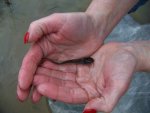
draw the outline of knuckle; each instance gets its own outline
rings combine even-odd
[[[37,29],[40,30],[41,30],[42,26],[44,26],[44,23],[43,23],[38,20],[31,22],[29,28],[33,30],[36,30],[34,29],[38,30]]]
[[[37,63],[38,59],[39,59],[37,55],[33,54],[31,58],[31,60],[33,63],[33,64],[37,65]]]
[[[31,21],[29,28],[31,29],[35,28],[35,27],[37,23],[36,21],[32,22]]]
[[[52,16],[56,17],[54,16],[59,16],[61,14],[59,13],[54,13],[50,15]]]

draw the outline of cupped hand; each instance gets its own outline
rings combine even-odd
[[[92,55],[101,45],[103,43],[104,37],[103,39],[104,35],[100,32],[104,30],[96,28],[95,22],[93,18],[86,13],[78,12],[80,13],[57,13],[33,22],[31,24],[28,31],[28,41],[26,42],[35,42],[40,40],[40,41],[39,45],[42,50],[43,54],[48,58],[56,62],[60,62],[68,60],[81,58],[83,57]]]
[[[46,58],[55,62],[62,62],[68,60],[81,58],[86,56],[90,56],[92,54],[100,47],[103,42],[103,38],[102,33],[100,37],[99,29],[96,29],[93,19],[85,13],[57,13],[59,14],[54,14],[36,21],[31,23],[28,32],[25,37],[24,41],[29,43],[33,43],[30,50],[28,52],[24,58],[19,73],[17,90],[18,98],[23,101],[26,99],[20,96],[22,93],[26,94],[26,98],[28,95],[30,90],[30,86],[32,85],[33,76],[37,68],[39,63],[41,62],[42,58]]]
[[[92,56],[95,60],[93,64],[86,65],[80,64],[63,64],[61,65],[55,64],[45,58],[43,61],[37,69],[34,78],[33,84],[35,88],[33,92],[32,99],[34,102],[38,102],[40,99],[42,95],[50,98],[56,100],[62,101],[64,102],[77,104],[82,103],[87,103],[85,109],[85,110],[90,109],[94,109],[98,111],[109,112],[111,112],[119,100],[122,95],[126,92],[129,86],[132,76],[133,72],[135,72],[137,62],[135,57],[132,53],[125,49],[124,48],[124,44],[118,43],[112,43],[104,45],[101,49],[100,49]]]

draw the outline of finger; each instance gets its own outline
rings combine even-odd
[[[86,105],[84,109],[84,112],[82,113],[86,113],[86,112],[91,110],[96,111],[99,112],[97,111],[102,112],[107,112],[107,109],[105,100],[102,96],[101,98],[95,98],[89,101]],[[96,113],[97,112],[95,112],[95,113]]]
[[[64,80],[49,76],[43,75],[37,75],[34,77],[33,84],[35,86],[37,86],[44,83],[48,83],[49,81],[49,83],[64,87],[74,88],[78,88],[80,86],[74,81],[68,80]]]
[[[88,97],[86,92],[81,88],[74,88],[64,87],[53,83],[47,82],[49,83],[44,83],[37,86],[37,89],[42,95],[52,99],[61,101],[69,103],[84,103],[88,101]]]
[[[29,32],[29,35],[28,42],[34,42],[40,39],[41,38],[43,37],[41,36],[47,35],[53,32],[57,32],[57,30],[63,25],[60,23],[64,23],[60,21],[61,19],[58,20],[58,18],[59,14],[58,16],[55,14],[52,15],[48,16],[41,19],[35,21],[30,24],[28,32]]]
[[[41,65],[41,67],[46,67],[44,68],[51,69],[65,72],[76,73],[77,69],[77,66],[74,64],[63,64],[59,65],[61,64],[56,64],[51,62],[47,60],[45,60]]]
[[[39,75],[45,75],[53,77],[64,80],[68,80],[75,81],[76,79],[76,74],[72,73],[58,71],[54,70],[41,67],[37,69],[36,74]]]
[[[18,87],[20,86],[17,86],[17,96],[18,100],[22,102],[26,100],[29,95],[29,91],[27,90],[23,90]]]
[[[41,100],[42,96],[37,90],[34,86],[32,94],[32,101],[33,103],[37,103]]]
[[[18,78],[19,86],[20,88],[24,90],[28,90],[28,89],[31,85],[32,84],[33,76],[34,75],[38,65],[42,57],[42,53],[40,47],[36,45],[33,45],[30,49],[26,55],[23,60],[22,65],[20,69]]]

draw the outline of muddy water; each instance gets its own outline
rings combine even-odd
[[[24,45],[23,42],[23,36],[25,32],[26,32],[29,25],[32,21],[42,17],[46,16],[55,12],[78,11],[84,11],[89,3],[89,0],[5,0],[0,0],[0,113],[46,113],[50,112],[47,105],[46,99],[43,99],[40,103],[35,105],[28,101],[24,103],[20,103],[16,98],[16,92],[17,76],[19,68],[21,64],[22,59],[27,50],[29,46],[30,45]],[[10,1],[12,3],[7,3]]]

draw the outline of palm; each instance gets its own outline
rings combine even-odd
[[[36,72],[36,75],[34,79],[34,85],[36,86],[39,93],[50,98],[70,103],[84,103],[89,102],[89,106],[96,107],[94,108],[100,109],[103,111],[111,111],[121,96],[124,94],[128,87],[130,82],[132,73],[134,72],[135,66],[135,60],[133,56],[128,52],[124,50],[119,49],[120,46],[117,44],[108,44],[100,49],[99,51],[92,56],[95,60],[94,64],[88,65],[72,64],[68,64],[58,65],[54,64],[48,60],[45,60],[40,66]],[[34,96],[36,97],[36,94],[33,94],[33,98]],[[36,101],[37,98],[32,99]]]

